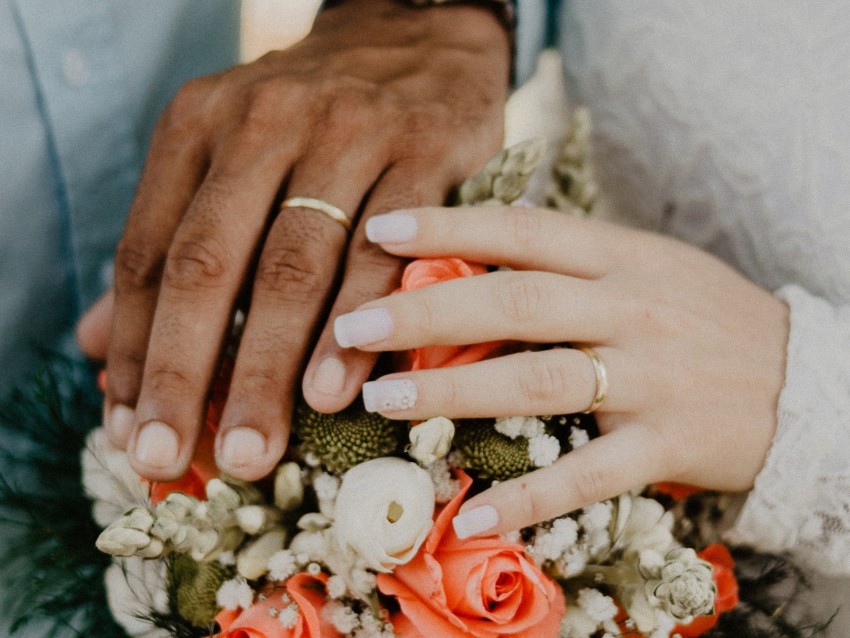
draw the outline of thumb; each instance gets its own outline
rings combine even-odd
[[[505,533],[558,517],[579,508],[614,497],[635,487],[640,487],[662,478],[662,454],[656,433],[642,426],[635,425],[621,428],[591,441],[561,457],[552,465],[498,484],[468,500],[453,520],[454,529],[459,539],[476,535]]]
[[[76,327],[76,339],[79,346],[86,356],[93,359],[106,360],[111,326],[114,297],[114,291],[111,289],[103,295],[83,314]]]

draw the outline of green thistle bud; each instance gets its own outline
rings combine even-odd
[[[295,410],[293,431],[302,444],[303,451],[314,454],[329,471],[339,474],[360,463],[379,457],[399,454],[406,443],[408,426],[406,422],[392,421],[377,414],[366,413],[361,404],[356,403],[340,413],[328,414],[316,412],[304,403],[300,403]]]
[[[196,627],[205,627],[211,624],[219,610],[216,600],[216,594],[222,583],[232,577],[232,571],[217,561],[198,563],[186,554],[179,554],[172,558],[168,566],[168,589],[171,606],[176,609],[177,613]]]
[[[481,478],[505,480],[525,474],[535,469],[529,457],[527,438],[520,436],[513,439],[496,431],[492,420],[465,420],[458,424],[455,434],[454,448],[462,454],[464,468],[476,471]]]
[[[510,204],[523,194],[528,183],[545,154],[546,142],[540,137],[521,142],[503,150],[493,157],[478,174],[464,181],[459,189],[458,198],[458,205],[491,205]]]

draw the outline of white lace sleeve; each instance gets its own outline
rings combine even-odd
[[[776,295],[789,303],[791,314],[785,385],[779,399],[777,432],[766,462],[733,528],[728,532],[729,540],[749,544],[764,551],[787,552],[799,563],[828,575],[850,575],[850,306],[835,307],[795,286],[785,286]]]

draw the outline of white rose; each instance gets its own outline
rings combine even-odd
[[[385,457],[364,462],[348,470],[344,476],[337,497],[333,530],[341,546],[351,548],[373,570],[389,573],[394,565],[404,564],[414,557],[431,528],[435,502],[434,488],[428,472],[413,463],[392,457]]]
[[[455,430],[453,422],[445,417],[434,417],[424,422],[412,427],[409,433],[410,444],[408,454],[423,466],[428,466],[438,459],[445,457],[449,453]]]

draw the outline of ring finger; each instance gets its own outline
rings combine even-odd
[[[389,375],[363,385],[363,396],[366,409],[396,419],[426,419],[437,415],[452,418],[465,418],[576,413],[588,409],[597,397],[601,381],[589,355],[581,350],[566,348],[555,348],[542,351],[518,353],[462,366]],[[598,409],[602,412],[624,411],[636,399],[630,395],[627,358],[617,348],[599,347],[596,352],[606,371],[609,391]]]

